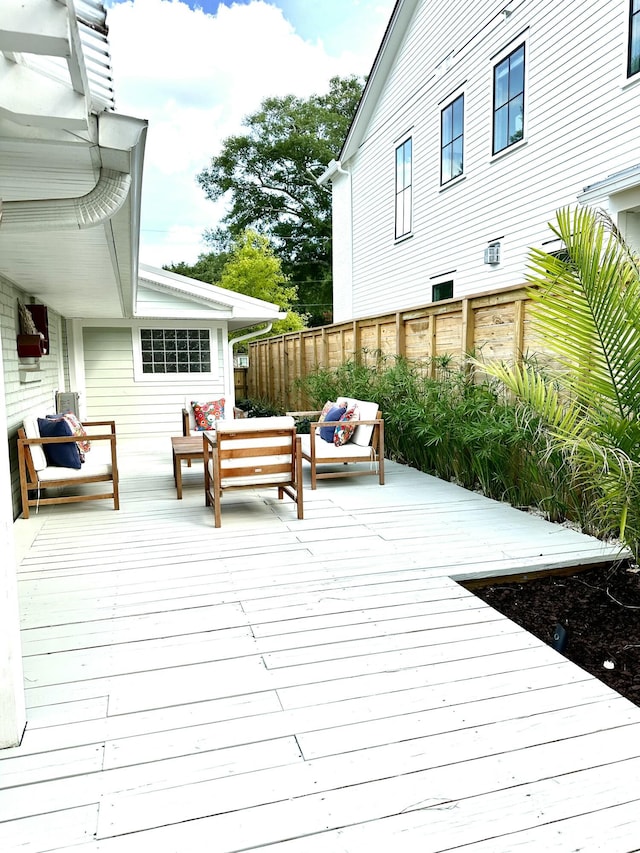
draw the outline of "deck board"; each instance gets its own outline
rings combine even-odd
[[[296,520],[294,504],[267,492],[225,494],[220,530],[204,505],[201,468],[184,469],[184,500],[176,501],[168,442],[119,446],[122,487],[120,512],[101,502],[49,507],[15,524],[28,721],[22,745],[0,752],[0,850],[4,851],[107,853],[264,850],[273,853],[358,853],[395,848],[405,853],[462,849],[479,853],[577,849],[626,852],[640,848],[636,821],[640,775],[640,709],[464,590],[456,580],[614,561],[616,547],[391,462],[384,488],[373,478],[327,481],[305,492],[305,519]]]

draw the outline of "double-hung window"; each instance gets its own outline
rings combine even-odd
[[[399,239],[411,233],[412,227],[412,139],[408,138],[396,148],[395,165],[395,238]]]
[[[445,184],[463,173],[464,110],[464,95],[461,95],[441,111],[441,185]]]
[[[629,39],[628,49],[627,76],[630,77],[640,72],[640,0],[630,0]]]
[[[524,129],[525,49],[525,45],[521,45],[507,56],[494,67],[493,130],[493,153],[496,154],[523,139]]]

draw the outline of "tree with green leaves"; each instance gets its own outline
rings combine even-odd
[[[196,279],[200,281],[218,285],[225,265],[230,258],[230,254],[227,250],[223,252],[217,252],[201,253],[198,258],[195,264],[191,265],[184,262],[165,266],[164,268],[175,273]]]
[[[298,287],[298,311],[309,315],[313,325],[330,321],[332,308],[331,250],[331,195],[329,189],[318,186],[317,179],[331,160],[337,158],[362,92],[363,80],[353,77],[331,79],[328,93],[304,99],[292,96],[266,98],[258,111],[245,119],[246,132],[226,139],[221,151],[199,175],[198,180],[208,198],[214,201],[228,196],[230,205],[221,228],[206,235],[212,245],[225,250],[228,236],[236,239],[249,227],[269,238],[283,264],[283,270]]]
[[[278,305],[282,311],[287,311],[287,317],[274,322],[270,335],[280,334],[305,328],[305,317],[292,310],[292,306],[296,298],[296,288],[290,284],[287,276],[283,273],[280,259],[274,253],[267,238],[248,228],[234,243],[229,257],[222,271],[218,286]]]
[[[500,379],[514,396],[525,417],[531,414],[548,440],[549,452],[559,452],[585,509],[586,526],[597,535],[619,535],[638,557],[640,542],[640,312],[640,267],[637,259],[609,217],[586,207],[560,209],[550,230],[563,242],[564,250],[553,255],[538,249],[530,250],[530,294],[536,305],[533,326],[557,360],[557,367],[540,368],[533,362],[512,365],[476,363],[484,371]]]

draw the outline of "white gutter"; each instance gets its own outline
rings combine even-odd
[[[102,169],[98,181],[92,190],[85,195],[77,198],[9,201],[0,204],[0,227],[3,231],[16,232],[61,231],[86,229],[98,226],[113,217],[126,201],[131,184],[131,175],[109,169]]]
[[[230,368],[229,372],[230,389],[228,389],[228,396],[232,401],[232,406],[235,406],[235,390],[233,356],[233,348],[236,344],[265,334],[272,330],[273,322],[268,322],[266,327],[250,332],[229,341],[229,360]],[[287,316],[283,314],[282,317]]]
[[[337,174],[341,174],[346,176],[350,176],[350,173],[344,169],[340,160],[331,160],[325,171],[317,180],[318,185],[324,186]]]
[[[268,322],[265,328],[258,329],[233,339],[229,341],[231,362],[233,364],[233,348],[236,344],[265,334],[272,330],[273,322]]]

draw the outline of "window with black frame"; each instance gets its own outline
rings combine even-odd
[[[406,236],[411,233],[412,227],[412,139],[408,138],[396,148],[395,167],[395,239]]]
[[[432,285],[432,301],[435,302],[453,298],[453,280],[436,283]]]
[[[441,111],[441,181],[442,185],[463,174],[464,111],[464,110],[464,95],[461,95]]]
[[[630,0],[629,40],[628,51],[627,76],[630,77],[640,72],[640,0]]]
[[[494,67],[493,131],[493,154],[498,153],[523,139],[524,133],[525,55],[525,48],[523,44],[507,56]]]

